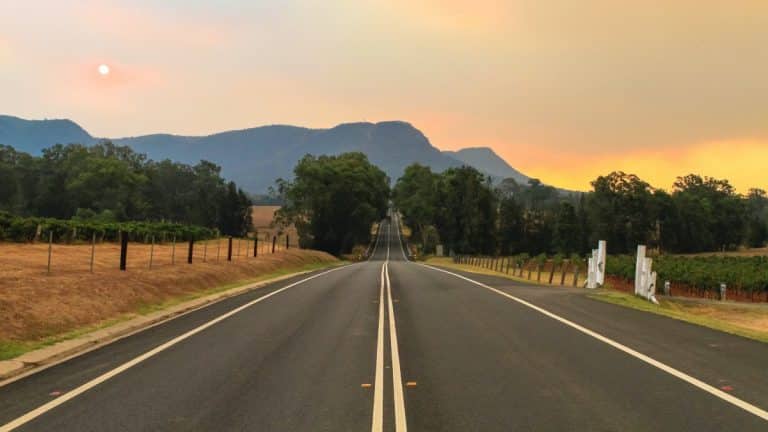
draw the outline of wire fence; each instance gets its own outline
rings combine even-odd
[[[0,243],[0,275],[30,269],[39,270],[47,274],[64,273],[77,273],[119,270],[127,271],[138,270],[149,270],[178,265],[191,265],[201,263],[225,263],[247,260],[284,252],[290,249],[299,249],[298,240],[288,234],[256,233],[248,237],[226,237],[198,241],[178,239],[172,235],[149,236],[141,242],[129,241],[129,236],[122,236],[119,242],[100,241],[98,237],[93,235],[90,242],[83,242],[64,244],[54,242],[54,236],[51,232],[41,235],[45,242],[29,243]]]

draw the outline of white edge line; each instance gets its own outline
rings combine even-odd
[[[51,410],[78,396],[138,364],[208,328],[256,304],[288,289],[308,281],[341,269],[349,268],[351,266],[341,266],[309,277],[293,283],[256,299],[218,317],[179,336],[125,363],[98,377],[31,411],[0,427],[0,432],[9,432],[29,422]]]
[[[397,220],[397,227],[398,241],[401,252],[405,261],[408,262],[409,260],[405,253],[400,232],[400,226],[401,226],[400,222],[400,218],[398,215]]]
[[[382,264],[380,276],[381,280],[379,302],[379,314],[377,338],[377,344],[373,403],[372,432],[381,432],[383,429],[383,385],[384,381],[383,374],[384,352],[384,314],[385,264]]]
[[[392,371],[394,399],[395,427],[395,432],[407,432],[407,424],[404,401],[403,386],[397,336],[395,317],[391,293],[391,286],[388,269],[388,263],[385,263],[385,273],[387,289],[389,319],[390,341],[390,347],[392,359]]]
[[[461,275],[425,264],[419,264],[425,267],[451,275],[487,289],[521,304],[545,315],[615,348],[667,373],[756,416],[768,422],[768,412],[758,407],[727,393],[685,373],[626,346],[609,338],[544,309],[512,295]]]

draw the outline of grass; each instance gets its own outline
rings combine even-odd
[[[96,331],[101,330],[126,321],[139,315],[145,315],[164,310],[182,303],[247,285],[299,272],[311,271],[343,265],[345,261],[333,261],[335,262],[313,263],[297,266],[290,266],[252,278],[237,281],[177,296],[159,303],[147,303],[139,305],[133,312],[122,314],[116,317],[105,320],[94,325],[83,326],[64,333],[47,336],[33,340],[23,341],[16,341],[0,340],[0,360],[9,360],[20,356],[26,353],[61,342],[74,339]]]
[[[446,257],[428,257],[423,261],[427,264],[459,270],[477,274],[487,275],[506,278],[512,280],[532,285],[548,286],[560,286],[561,272],[555,272],[552,285],[547,284],[549,277],[549,271],[543,271],[541,275],[542,282],[537,282],[537,271],[533,271],[531,280],[527,280],[527,270],[524,270],[525,277],[521,277],[480,267],[463,264],[457,264],[453,262],[452,258]],[[573,275],[569,272],[566,276],[566,282],[564,286],[572,286],[573,280]],[[583,286],[585,279],[579,275],[578,286]]]
[[[661,305],[657,306],[636,296],[626,293],[607,289],[603,289],[587,296],[600,301],[660,315],[763,342],[768,342],[768,307],[753,305],[744,305],[732,303],[719,303],[712,301],[692,301],[686,300],[658,298]]]

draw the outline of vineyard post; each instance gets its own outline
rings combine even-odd
[[[191,264],[193,263],[194,243],[194,239],[190,238],[189,242],[188,251],[187,263]]]
[[[153,264],[153,259],[155,242],[155,238],[154,234],[151,238],[150,250],[149,263],[149,268],[151,271]]]
[[[560,286],[564,286],[565,282],[566,276],[567,271],[570,264],[568,261],[564,261],[561,267],[561,277]]]
[[[93,232],[92,237],[91,253],[89,267],[90,273],[93,273],[94,263],[95,252],[96,236],[95,232]]]
[[[177,237],[173,236],[172,241],[172,249],[171,264],[174,265],[175,263],[175,252],[176,238]]]
[[[578,283],[578,277],[580,269],[580,266],[578,260],[575,264],[574,268],[573,279],[573,284],[572,282],[573,287],[577,287]]]
[[[275,252],[277,236],[273,236],[272,243],[272,251],[273,255]]]
[[[227,261],[232,261],[233,242],[233,238],[230,236],[228,239],[228,244]]]
[[[48,251],[47,270],[47,274],[49,275],[51,274],[51,270],[52,250],[52,244],[53,232],[49,230],[49,244]]]
[[[123,232],[121,236],[121,241],[120,264],[120,271],[126,271],[127,265],[127,261],[128,239],[128,232]]]

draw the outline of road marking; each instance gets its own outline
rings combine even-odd
[[[368,388],[372,387],[372,384],[368,383],[365,383],[361,384],[361,387],[364,388]]]
[[[370,254],[367,261],[370,261],[374,256],[378,246],[379,241],[381,236],[381,233],[380,224],[377,230],[377,235],[374,244],[373,250]]]
[[[419,264],[427,268],[454,276],[489,290],[534,310],[613,347],[696,387],[762,419],[768,421],[768,412],[758,407],[731,395],[696,378],[663,363],[598,333],[517,297],[482,283],[458,274],[428,265]]]
[[[351,266],[339,267],[314,275],[293,283],[256,299],[228,312],[173,339],[131,360],[94,379],[31,411],[0,427],[0,432],[9,432],[33,420],[72,399],[101,384],[140,363],[208,328],[260,302],[286,290],[311,280]]]
[[[407,432],[407,421],[406,421],[401,370],[398,346],[395,318],[391,293],[391,284],[388,271],[388,263],[385,261],[385,273],[387,288],[389,319],[390,341],[390,347],[392,359],[393,387],[394,393],[395,428],[396,432]]]
[[[380,299],[379,300],[379,315],[377,337],[376,363],[373,405],[372,432],[381,432],[383,429],[383,389],[384,375],[383,371],[384,361],[384,301],[385,279],[385,269],[386,263],[383,263],[381,269]]]
[[[406,383],[406,387],[415,387],[417,386],[417,382],[413,381],[410,381]]]
[[[398,241],[403,257],[405,261],[409,261],[406,255],[403,247],[402,240],[400,232],[400,219],[398,215],[397,220],[398,227],[397,231],[398,237]]]

